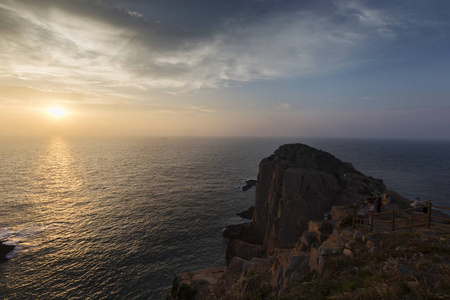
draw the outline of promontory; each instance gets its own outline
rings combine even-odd
[[[234,226],[229,235],[230,240],[226,253],[227,266],[203,270],[193,273],[180,273],[175,276],[172,290],[166,299],[328,299],[393,299],[398,298],[415,299],[423,297],[449,296],[450,278],[449,255],[450,235],[446,232],[438,232],[426,230],[390,233],[360,231],[349,227],[354,208],[363,203],[368,195],[390,193],[389,203],[382,206],[382,212],[409,208],[409,201],[393,191],[388,192],[382,180],[367,176],[358,171],[349,163],[343,162],[329,153],[301,144],[288,144],[280,147],[269,157],[262,160],[259,166],[253,213],[250,223]]]

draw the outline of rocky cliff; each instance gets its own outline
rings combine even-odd
[[[259,167],[258,180],[255,195],[255,206],[251,223],[246,225],[240,237],[231,242],[227,251],[227,258],[237,256],[247,259],[256,256],[271,255],[276,248],[293,248],[297,242],[307,228],[309,220],[323,218],[324,213],[330,211],[333,205],[351,205],[362,202],[369,193],[384,193],[387,189],[381,180],[366,176],[357,170],[349,163],[344,163],[329,153],[301,144],[288,144],[280,147],[269,157],[262,160]],[[395,194],[394,201],[401,207],[408,207],[408,201]]]
[[[374,253],[378,250],[377,245],[360,234],[344,230],[345,220],[353,210],[348,211],[345,206],[361,203],[369,193],[386,193],[386,187],[381,180],[366,176],[354,168],[351,164],[342,162],[331,154],[300,144],[290,144],[282,146],[271,156],[262,160],[259,168],[252,219],[250,223],[229,227],[227,233],[230,240],[227,250],[228,267],[208,269],[193,273],[178,273],[169,299],[264,299],[270,296],[281,296],[290,285],[316,278],[330,276],[331,269],[327,263],[328,258],[336,254],[347,257],[355,255],[352,250],[363,245],[364,253]],[[410,201],[391,191],[391,203],[385,208],[389,210],[408,207]],[[333,221],[311,221],[322,220],[325,212],[331,212]]]

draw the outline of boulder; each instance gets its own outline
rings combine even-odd
[[[320,278],[324,275],[326,267],[326,255],[321,254],[318,248],[311,248],[310,255],[309,264],[310,270],[314,270],[318,272],[317,273],[318,278]]]
[[[9,252],[13,251],[15,247],[11,245],[7,245],[3,244],[4,243],[0,241],[0,263],[2,262],[6,262],[8,260],[6,256]]]
[[[330,213],[333,220],[336,219],[344,219],[348,217],[352,217],[354,212],[354,207],[344,206],[333,206]]]
[[[173,282],[172,289],[170,295],[165,298],[167,299],[191,299],[195,300],[202,299],[210,299],[214,293],[217,283],[224,273],[227,267],[220,267],[218,268],[212,268],[201,270],[197,272],[193,273],[180,273],[176,275]]]
[[[281,290],[293,283],[299,282],[305,275],[309,273],[310,269],[309,262],[310,254],[306,252],[292,252],[292,253],[280,255],[276,258],[270,270],[271,274],[270,284],[278,290]]]
[[[237,213],[238,216],[244,219],[251,220],[253,215],[254,210],[254,206],[252,206],[247,209],[247,210],[240,213]]]
[[[329,220],[310,220],[308,223],[308,231],[329,231],[331,232],[336,226],[337,225],[333,222]]]
[[[240,272],[243,270],[244,263],[248,261],[238,257],[233,257],[228,265],[226,270],[228,273],[237,271]]]
[[[231,240],[237,239],[241,239],[246,225],[245,223],[241,223],[243,224],[238,224],[228,225],[225,229],[223,233],[223,237],[227,238]]]
[[[236,256],[246,260],[250,260],[254,257],[263,257],[266,253],[265,248],[261,245],[249,243],[238,239],[234,239],[236,240],[231,241],[228,246],[226,252],[226,258],[229,263],[230,259]]]
[[[246,181],[245,181],[246,183],[243,187],[242,185],[242,190],[245,191],[246,191],[252,187],[257,186],[258,183],[257,180],[251,179]]]
[[[343,252],[343,254],[347,256],[352,257],[354,256],[352,251],[349,249],[344,249]]]

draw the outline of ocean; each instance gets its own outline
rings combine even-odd
[[[450,206],[450,141],[371,140],[278,138],[72,138],[57,136],[45,138],[0,138],[0,239],[17,246],[9,261],[0,265],[0,299],[163,299],[170,290],[173,277],[177,273],[224,265],[227,240],[222,237],[222,231],[227,224],[243,222],[235,215],[253,204],[254,188],[245,192],[239,188],[249,179],[256,179],[259,162],[285,143],[300,142],[331,153],[343,161],[350,162],[361,172],[383,180],[387,187],[410,199],[420,196],[422,200],[430,199],[434,205]]]

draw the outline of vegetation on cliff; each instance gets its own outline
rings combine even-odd
[[[242,225],[229,227],[225,234],[230,240],[227,252],[228,266],[203,270],[193,273],[177,273],[173,290],[168,299],[320,299],[450,299],[450,233],[438,228],[392,232],[376,232],[372,233],[351,229],[353,211],[348,205],[361,203],[368,193],[382,193],[387,190],[382,181],[364,175],[347,163],[342,162],[330,154],[301,144],[282,145],[272,156],[262,160],[259,168],[252,222]],[[391,191],[391,203],[384,206],[385,211],[409,206],[408,200]],[[322,220],[325,212],[330,212],[331,220]],[[416,222],[413,217],[407,222]],[[187,290],[189,295],[183,298]]]

